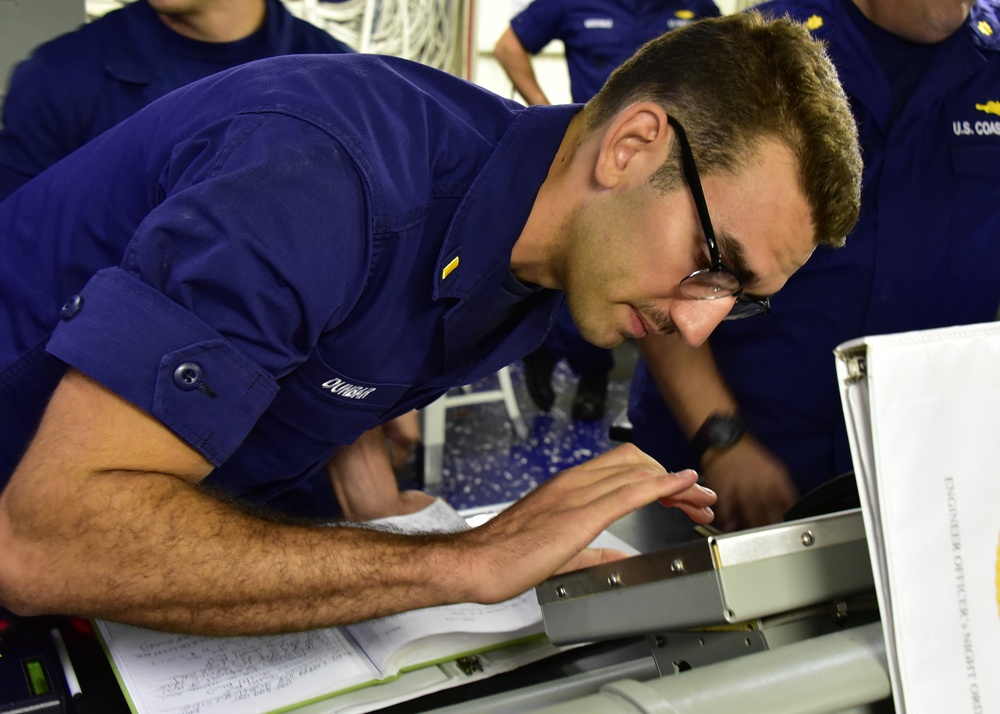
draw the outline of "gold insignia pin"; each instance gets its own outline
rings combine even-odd
[[[675,12],[675,16],[680,19],[689,20],[694,18],[694,12],[689,10],[679,10]]]
[[[446,279],[458,266],[460,261],[458,256],[456,256],[443,268],[442,273],[442,280]]]
[[[805,27],[811,31],[814,31],[822,27],[824,23],[823,18],[817,15],[813,15],[805,21]]]
[[[983,35],[988,37],[993,35],[993,27],[985,20],[979,21],[977,26],[979,30]]]
[[[1000,101],[992,100],[982,104],[976,104],[975,107],[978,110],[989,114],[1000,115]]]

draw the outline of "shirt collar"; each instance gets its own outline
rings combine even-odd
[[[538,190],[546,176],[571,120],[581,109],[581,105],[529,106],[514,119],[462,199],[449,226],[438,258],[434,288],[434,298],[464,298],[473,292],[486,274],[495,271],[500,256],[509,256],[528,218]]]

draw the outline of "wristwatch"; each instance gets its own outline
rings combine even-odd
[[[739,414],[730,414],[714,413],[709,416],[701,426],[692,439],[691,448],[695,458],[700,460],[703,455],[710,449],[722,452],[734,446],[745,434],[747,430],[744,422]]]

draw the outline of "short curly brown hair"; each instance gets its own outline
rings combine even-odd
[[[813,38],[805,27],[786,18],[766,19],[754,10],[716,18],[705,19],[653,39],[614,72],[584,109],[588,129],[594,130],[608,123],[621,109],[640,101],[654,101],[683,124],[701,172],[737,172],[763,138],[776,138],[791,148],[800,166],[799,184],[809,204],[816,243],[839,246],[856,223],[860,208],[861,159],[855,122],[835,69],[821,42]],[[652,179],[664,191],[684,185],[676,142],[671,156]]]

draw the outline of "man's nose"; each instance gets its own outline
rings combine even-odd
[[[712,332],[729,313],[736,301],[735,297],[708,300],[687,299],[676,301],[671,312],[671,316],[677,330],[685,342],[692,347],[697,347],[704,343]]]

